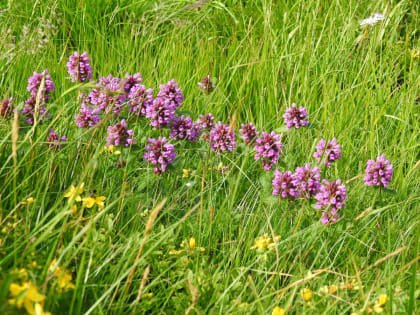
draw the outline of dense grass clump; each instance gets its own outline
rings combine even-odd
[[[360,1],[191,1],[81,1],[9,1],[0,5],[0,286],[0,314],[142,314],[301,314],[312,313],[347,314],[378,313],[413,314],[419,311],[418,269],[420,228],[419,95],[420,74],[419,3],[411,0],[382,2]]]

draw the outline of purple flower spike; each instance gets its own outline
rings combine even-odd
[[[259,133],[256,129],[252,122],[248,124],[241,124],[241,128],[242,127],[239,131],[242,135],[242,137],[246,145],[249,145],[253,143],[256,137]]]
[[[293,175],[291,171],[286,171],[283,173],[277,170],[275,170],[274,175],[275,176],[272,182],[273,186],[273,195],[280,195],[281,198],[289,198],[293,199],[301,196],[300,192],[297,188],[297,187],[294,183],[293,179]]]
[[[133,87],[140,84],[143,80],[143,79],[140,73],[137,73],[133,75],[126,75],[126,79],[124,82],[123,87],[126,94],[128,94]]]
[[[211,79],[210,75],[208,75],[204,77],[201,82],[198,82],[198,84],[200,88],[205,94],[209,94],[213,91],[215,87],[211,80]]]
[[[308,114],[305,107],[301,107],[297,108],[297,104],[293,103],[291,108],[288,108],[283,116],[287,129],[289,129],[293,127],[293,126],[297,129],[301,128],[299,127],[307,126],[309,121],[308,116]]]
[[[26,117],[24,121],[27,123],[32,125],[34,121],[35,113],[36,102],[36,98],[35,96],[31,96],[28,100],[26,100],[22,110],[21,113]],[[40,103],[38,107],[38,120],[41,121],[45,119],[43,118],[47,118],[50,117],[49,113],[47,112],[45,100],[40,100]]]
[[[92,68],[90,64],[90,60],[86,51],[80,55],[77,51],[72,55],[70,56],[67,64],[68,72],[71,77],[73,82],[79,81],[80,82],[90,81],[92,77]]]
[[[51,149],[62,149],[62,142],[68,141],[67,140],[66,136],[59,137],[57,133],[54,132],[53,128],[51,128],[48,136],[46,140],[47,143],[48,141],[48,147]]]
[[[177,140],[184,139],[190,140],[196,142],[200,134],[200,129],[201,127],[193,123],[191,117],[186,117],[185,118],[183,114],[181,117],[174,116],[172,121],[170,125],[170,138]]]
[[[159,129],[168,126],[175,115],[175,108],[172,103],[165,99],[161,97],[157,97],[153,102],[146,107],[146,117],[151,119],[150,125],[154,127]]]
[[[224,151],[232,152],[236,145],[236,139],[232,128],[230,128],[228,124],[223,124],[219,121],[213,128],[210,132],[210,145],[212,150],[219,154]]]
[[[336,181],[329,182],[326,180],[322,181],[323,185],[321,185],[320,190],[315,196],[317,202],[315,206],[318,209],[325,209],[322,215],[321,223],[326,224],[332,222],[336,222],[338,218],[338,210],[346,206],[346,201],[347,196],[346,191],[346,187],[342,184],[340,178]]]
[[[97,87],[92,90],[86,99],[86,101],[91,103],[93,105],[97,106],[100,110],[108,112],[113,107],[113,112],[117,115],[119,115],[123,108],[124,103],[126,98],[126,94],[122,94],[121,79],[109,75],[106,77],[101,77],[98,82]]]
[[[167,106],[171,108],[176,109],[181,105],[184,98],[184,97],[180,88],[179,90],[179,86],[177,82],[173,79],[172,79],[165,85],[160,85],[160,89],[157,96],[159,98],[163,98],[168,104]]]
[[[326,140],[322,139],[320,141],[316,147],[317,151],[313,153],[315,158],[316,158],[317,162],[322,164],[326,164],[329,169],[331,166],[331,162],[341,159],[341,145],[337,144],[337,140],[338,139],[334,138],[332,140],[328,142],[327,147],[326,144]],[[321,161],[322,158],[322,163]]]
[[[13,111],[14,105],[13,107],[14,98],[9,98],[1,101],[0,106],[0,118],[5,119],[11,118],[10,117]]]
[[[47,100],[50,98],[49,92],[55,91],[54,83],[51,79],[51,77],[48,73],[48,69],[46,69],[41,73],[34,72],[32,77],[28,78],[28,83],[27,90],[32,94],[30,95],[36,97],[37,94],[41,84],[42,79],[45,78],[45,82],[44,87],[41,93],[41,98]]]
[[[304,167],[297,167],[295,173],[293,176],[293,182],[294,184],[300,192],[304,193],[306,198],[310,198],[319,192],[320,186],[320,180],[321,176],[320,173],[320,169],[317,167],[312,168],[308,162]]]
[[[98,109],[95,109],[90,107],[83,103],[82,103],[81,107],[79,111],[80,113],[75,115],[76,123],[76,124],[79,128],[92,127],[99,123],[100,119],[98,115]]]
[[[144,154],[144,160],[156,165],[154,168],[154,173],[161,175],[166,169],[168,164],[171,164],[174,160],[176,155],[175,154],[174,145],[167,143],[167,139],[164,137],[160,137],[157,139],[149,138],[148,140],[149,144],[145,147],[146,151]]]
[[[109,146],[113,145],[116,146],[123,146],[127,147],[136,142],[133,136],[133,130],[128,130],[128,128],[125,119],[122,119],[120,123],[116,123],[114,126],[110,126],[107,128],[108,134],[107,138],[106,139],[108,143],[106,144]]]
[[[210,131],[214,126],[214,116],[210,113],[204,115],[200,115],[200,119],[197,121],[197,125],[198,123],[204,131]]]
[[[137,116],[146,116],[146,111],[147,107],[153,106],[153,89],[146,89],[145,85],[137,84],[131,87],[127,97],[128,111],[133,113]]]
[[[366,175],[364,179],[365,185],[370,186],[387,187],[391,181],[392,176],[393,172],[393,167],[389,160],[386,160],[385,154],[384,154],[377,157],[376,161],[370,159],[367,163],[366,171]]]
[[[270,170],[274,164],[276,164],[280,155],[282,154],[281,149],[284,147],[280,141],[280,136],[273,131],[270,133],[262,132],[262,136],[256,139],[256,144],[253,149],[257,152],[254,156],[255,160],[262,159],[263,167],[266,171]]]

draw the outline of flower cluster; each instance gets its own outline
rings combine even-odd
[[[308,114],[305,107],[299,107],[299,109],[295,103],[293,103],[291,108],[288,108],[283,116],[287,129],[289,129],[293,127],[294,126],[297,130],[301,127],[305,127],[307,126],[309,121],[308,116]]]
[[[209,94],[213,91],[215,87],[212,82],[211,79],[210,75],[208,75],[204,77],[201,82],[198,83],[198,84],[200,88],[205,94]]]
[[[169,126],[170,122],[175,117],[175,113],[176,107],[174,107],[174,103],[167,99],[160,97],[156,97],[150,105],[146,107],[146,117],[151,119],[150,125],[156,128],[161,128]]]
[[[123,146],[127,147],[136,142],[133,136],[134,133],[133,130],[129,130],[126,122],[125,119],[122,119],[121,122],[117,123],[113,126],[109,126],[107,130],[108,131],[108,135],[106,139],[107,141],[107,145],[110,146],[112,145],[117,146]]]
[[[62,147],[62,142],[68,141],[67,140],[66,136],[59,137],[57,133],[55,132],[54,131],[52,127],[49,132],[49,134],[46,140],[47,143],[49,148],[61,149]]]
[[[294,177],[291,171],[286,171],[283,173],[277,170],[275,170],[274,174],[274,178],[272,182],[273,186],[273,195],[280,195],[281,198],[295,198],[300,197],[301,194],[294,182],[293,177]]]
[[[271,133],[262,132],[262,136],[256,139],[256,144],[253,149],[257,152],[254,156],[255,160],[262,159],[263,168],[267,171],[271,169],[274,164],[277,164],[279,156],[282,154],[281,149],[284,147],[280,141],[281,136],[272,131]]]
[[[79,81],[80,82],[84,82],[88,80],[91,80],[92,76],[92,68],[90,64],[90,60],[87,52],[82,53],[80,56],[77,50],[74,54],[69,57],[69,61],[67,63],[68,72],[71,77],[73,82]]]
[[[280,240],[281,236],[274,236],[274,238],[270,237],[266,232],[264,235],[260,236],[255,240],[254,245],[250,247],[251,250],[264,251],[271,250],[275,247],[277,242]]]
[[[31,281],[25,281],[20,285],[15,283],[11,283],[9,287],[9,291],[13,298],[9,299],[9,303],[16,306],[19,310],[23,306],[30,315],[52,315],[48,312],[44,312],[42,304],[45,299],[45,296],[38,292],[38,287]]]
[[[129,90],[127,97],[127,107],[128,111],[133,113],[137,116],[146,116],[146,108],[152,106],[153,102],[153,90],[149,88],[148,90],[144,85],[140,84],[134,84]],[[124,86],[125,91],[129,85],[127,82]]]
[[[341,145],[337,144],[337,139],[333,138],[331,141],[330,140],[326,146],[326,140],[322,139],[319,142],[316,147],[317,151],[313,153],[315,158],[316,158],[317,162],[326,165],[329,169],[331,166],[331,162],[341,159]]]
[[[332,222],[336,222],[338,217],[338,210],[344,207],[347,198],[346,187],[344,184],[342,184],[340,179],[330,182],[324,179],[320,188],[320,190],[315,196],[317,202],[315,206],[318,209],[323,209],[322,218],[321,222],[325,224]]]
[[[166,170],[167,166],[173,162],[175,158],[175,152],[173,144],[167,143],[166,137],[160,137],[157,139],[149,138],[148,140],[149,144],[145,147],[146,151],[144,154],[144,160],[156,165],[154,168],[154,173],[158,174],[162,174]]]
[[[186,140],[197,141],[200,135],[200,131],[201,127],[197,124],[193,123],[191,117],[186,117],[185,118],[183,114],[181,117],[174,116],[172,121],[170,124],[170,138],[177,140],[188,139]]]
[[[181,105],[184,98],[184,97],[180,88],[179,87],[178,83],[173,79],[172,79],[165,85],[160,85],[160,89],[157,95],[157,98],[161,98],[164,99],[167,104],[168,109],[169,108],[173,108],[175,110]]]
[[[321,177],[320,170],[317,166],[312,168],[310,164],[306,163],[304,167],[297,167],[293,175],[293,179],[292,181],[298,191],[305,194],[306,198],[310,198],[310,197],[315,195],[319,191],[320,187],[320,181]]]
[[[223,124],[220,120],[210,131],[210,146],[212,150],[219,154],[224,151],[232,152],[236,145],[236,138],[234,134],[233,129],[228,126],[230,125]]]
[[[85,99],[86,102],[89,102],[100,110],[108,112],[112,109],[115,114],[119,115],[123,107],[123,104],[125,100],[125,94],[122,94],[121,79],[109,75],[106,77],[100,77],[97,85],[89,94]]]
[[[82,103],[81,107],[79,110],[79,114],[75,115],[76,124],[79,128],[92,127],[99,123],[100,119],[99,114],[98,116],[99,110],[95,108],[90,107],[84,103]]]
[[[243,139],[246,145],[248,145],[252,144],[259,133],[256,129],[252,122],[251,123],[245,124],[241,124],[241,128],[242,127],[239,131],[242,135],[242,139]]]
[[[393,167],[389,160],[386,159],[385,154],[384,154],[377,157],[376,161],[374,160],[368,160],[366,169],[365,171],[366,175],[364,178],[365,184],[368,186],[388,187],[388,186],[391,181],[392,176],[393,172]]]
[[[60,293],[75,288],[75,285],[71,282],[72,280],[72,276],[70,272],[61,267],[57,265],[57,261],[55,258],[50,264],[48,270],[57,281],[58,291]]]
[[[30,98],[26,100],[23,108],[21,112],[26,117],[24,121],[32,125],[36,116],[41,122],[45,117],[49,117],[46,107],[46,101],[49,100],[51,92],[55,91],[54,83],[51,79],[51,77],[48,73],[48,69],[46,69],[41,73],[34,72],[32,77],[28,78],[28,83],[27,90],[30,92],[31,96]],[[38,104],[37,103],[37,96],[39,97]]]
[[[374,14],[374,15],[367,17],[369,18],[364,19],[360,22],[360,26],[368,25],[373,26],[378,22],[385,19],[385,17],[379,12],[375,13]]]

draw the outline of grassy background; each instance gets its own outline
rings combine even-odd
[[[412,313],[417,306],[419,215],[419,59],[414,56],[413,49],[419,49],[419,4],[415,1],[180,1],[63,1],[1,1],[0,10],[0,96],[14,96],[20,109],[28,95],[26,84],[29,76],[48,67],[56,87],[49,109],[52,117],[34,130],[23,124],[20,129],[17,164],[12,163],[11,121],[0,121],[0,220],[2,228],[0,254],[0,313],[12,314],[17,311],[7,303],[9,284],[15,280],[12,270],[24,267],[46,296],[45,309],[55,314],[156,313],[181,314],[190,308],[192,313],[270,313],[276,304],[296,314],[315,313],[345,314],[361,309],[383,292],[389,295],[386,312],[401,314]],[[342,146],[343,158],[323,173],[323,178],[348,180],[363,173],[367,160],[384,152],[394,165],[392,188],[397,194],[389,194],[364,186],[361,177],[348,183],[348,202],[337,225],[325,226],[320,223],[320,214],[306,201],[287,202],[270,199],[272,172],[265,173],[251,152],[240,146],[235,153],[220,157],[208,152],[206,144],[176,143],[177,163],[160,179],[142,159],[146,137],[168,133],[151,129],[145,120],[130,119],[129,126],[135,130],[137,145],[122,152],[127,166],[116,168],[117,158],[100,153],[105,144],[106,124],[92,130],[78,130],[73,120],[78,109],[77,90],[68,78],[66,64],[68,56],[75,51],[89,51],[95,77],[111,74],[122,77],[127,73],[141,72],[146,86],[155,88],[174,77],[184,92],[185,100],[181,109],[196,118],[207,111],[228,124],[236,114],[236,131],[241,123],[254,122],[259,130],[274,130],[283,127],[283,113],[293,102],[308,108],[312,128],[291,131],[283,134],[284,151],[277,169],[292,169],[314,160],[312,154],[319,139],[337,137]],[[70,185],[85,182],[87,190],[107,197],[105,210],[85,210],[83,216],[73,217],[63,195]],[[48,265],[53,258],[72,272],[76,289],[57,295],[48,277]],[[304,286],[318,292],[321,286],[348,282],[355,278],[361,287],[358,291],[339,291],[336,297],[314,296],[308,306],[299,295]],[[256,237],[265,233],[280,235],[281,239],[267,260],[250,249]],[[40,146],[51,127],[69,139],[63,150],[57,153]],[[154,224],[139,260],[135,259],[143,238],[148,215],[166,197],[166,202]],[[167,253],[193,235],[206,252],[171,255]],[[380,10],[388,19],[366,31],[360,30],[359,21]],[[209,73],[215,78],[216,90],[208,96],[201,93],[196,83]],[[153,292],[153,296],[135,301],[147,265],[151,268],[143,292]],[[220,162],[230,166],[227,173],[212,171]],[[313,278],[299,283],[309,271],[324,270]],[[192,178],[182,178],[182,168],[196,171]],[[30,196],[36,199],[34,204],[23,206],[19,203]],[[131,285],[127,280],[135,262],[136,269]],[[386,256],[401,248],[397,255]],[[34,260],[39,267],[29,267]],[[356,220],[369,207],[367,214]]]

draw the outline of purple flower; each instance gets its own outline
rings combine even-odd
[[[123,146],[127,147],[136,142],[133,136],[133,130],[128,130],[128,128],[125,119],[122,119],[120,123],[116,123],[114,126],[110,126],[107,128],[108,134],[107,138],[106,139],[108,143],[106,144],[109,146],[113,145],[116,146]]]
[[[10,117],[13,111],[13,107],[14,98],[9,98],[1,101],[0,106],[0,118],[5,119],[11,118]]]
[[[126,79],[123,83],[123,87],[126,94],[127,94],[130,92],[131,88],[135,86],[140,84],[143,80],[143,79],[140,73],[135,73],[137,74],[131,75],[126,74]]]
[[[185,118],[183,114],[181,117],[174,116],[172,121],[170,124],[170,138],[177,140],[182,139],[186,139],[196,142],[200,134],[200,129],[201,127],[193,123],[191,117],[186,117]]]
[[[47,100],[50,98],[49,92],[55,91],[54,83],[51,79],[51,77],[48,73],[48,69],[46,69],[41,73],[34,72],[32,78],[31,76],[28,80],[28,84],[27,89],[30,93],[32,97],[33,95],[35,98],[37,94],[41,84],[42,79],[46,78],[45,79],[45,81],[43,89],[41,93],[41,98]]]
[[[121,79],[109,75],[106,77],[101,77],[98,82],[97,87],[92,90],[86,99],[86,101],[91,103],[93,105],[97,106],[100,110],[108,112],[112,109],[115,114],[118,116],[123,109],[123,105],[125,101],[126,97],[122,90],[121,83]]]
[[[67,140],[66,136],[59,137],[57,133],[54,132],[53,128],[51,128],[48,136],[46,142],[48,143],[48,147],[51,149],[62,149],[62,142],[68,141]]]
[[[151,119],[150,125],[156,128],[162,128],[168,126],[175,115],[175,108],[171,102],[161,97],[157,97],[153,102],[146,107],[146,117]]]
[[[319,192],[320,186],[320,180],[321,176],[320,173],[320,169],[317,167],[312,168],[308,162],[304,167],[297,167],[293,176],[293,183],[299,191],[305,194],[306,198],[313,196]]]
[[[171,164],[174,160],[176,155],[175,154],[174,145],[167,143],[167,139],[164,137],[160,137],[157,139],[149,138],[148,140],[149,144],[145,147],[146,151],[144,154],[144,160],[156,165],[154,168],[154,173],[158,174],[162,174],[166,169],[168,164]]]
[[[26,100],[22,110],[21,113],[26,117],[24,121],[27,123],[32,125],[34,121],[35,116],[36,98],[35,96],[31,96],[28,100]],[[38,112],[37,116],[39,121],[41,121],[45,118],[50,117],[49,113],[48,113],[46,108],[46,104],[44,100],[40,100],[40,103],[38,107]]]
[[[127,107],[128,111],[133,113],[137,116],[146,116],[146,108],[153,105],[153,89],[148,89],[143,85],[139,84],[135,84],[135,85],[131,87],[127,97]]]
[[[280,136],[273,131],[270,133],[262,132],[262,136],[256,139],[256,144],[253,149],[257,152],[254,157],[256,161],[262,157],[262,162],[264,170],[269,171],[272,167],[272,166],[278,162],[278,157],[282,154],[281,149],[284,147],[280,141]]]
[[[213,91],[215,87],[212,82],[211,79],[210,75],[208,75],[204,77],[201,82],[198,83],[198,84],[200,88],[205,94],[209,94]]]
[[[391,181],[392,176],[393,172],[393,167],[389,160],[386,160],[385,154],[384,154],[377,157],[376,161],[372,160],[368,160],[366,170],[365,169],[366,175],[364,179],[365,185],[369,186],[388,187],[388,185]]]
[[[303,126],[307,126],[309,121],[308,116],[308,114],[305,107],[301,107],[297,108],[297,104],[293,103],[291,108],[288,108],[283,116],[288,130],[294,126],[297,130],[298,129]]]
[[[95,109],[88,106],[83,102],[82,103],[81,107],[79,111],[80,113],[75,115],[76,123],[76,125],[80,128],[90,127],[94,126],[99,123],[100,119],[98,115],[98,109]]]
[[[326,144],[326,140],[322,139],[320,141],[316,147],[317,151],[313,153],[315,158],[316,158],[317,162],[322,164],[326,164],[329,169],[331,166],[331,162],[338,160],[341,158],[341,145],[337,144],[337,140],[338,139],[334,138],[332,140],[328,142],[327,147]],[[322,163],[321,161],[322,158]]]
[[[184,97],[180,88],[179,90],[179,86],[177,82],[173,79],[172,79],[165,85],[160,85],[160,89],[157,96],[159,98],[163,98],[168,103],[167,107],[173,108],[175,110],[181,105],[184,98]]]
[[[248,124],[241,124],[242,129],[239,130],[239,131],[242,135],[242,137],[246,145],[252,144],[259,133],[256,129],[252,122]]]
[[[296,198],[301,196],[300,192],[295,184],[293,180],[293,175],[291,171],[286,171],[283,173],[277,170],[275,170],[274,175],[275,176],[272,182],[273,188],[273,195],[280,195],[281,198]]]
[[[224,151],[232,152],[236,145],[236,139],[232,128],[229,127],[229,125],[223,124],[219,121],[213,128],[210,132],[210,145],[212,150],[219,154]]]
[[[345,204],[347,196],[346,191],[346,187],[342,184],[340,178],[336,181],[327,182],[327,179],[322,181],[323,185],[321,185],[320,190],[315,196],[317,202],[315,206],[318,209],[325,209],[322,214],[321,222],[324,224],[331,222],[336,222],[338,217],[338,210],[346,206],[346,202]]]
[[[214,116],[210,113],[204,115],[200,115],[200,119],[198,121],[197,119],[197,124],[199,124],[204,131],[210,131],[214,126]]]
[[[84,82],[88,80],[90,81],[92,77],[92,68],[90,64],[90,60],[87,52],[82,53],[80,56],[77,50],[74,54],[69,57],[69,61],[67,62],[68,72],[71,77],[73,82],[79,81],[80,82]]]

